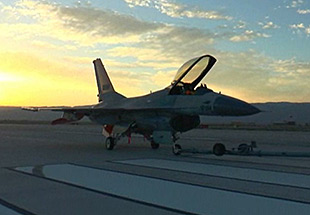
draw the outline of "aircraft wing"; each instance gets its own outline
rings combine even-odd
[[[77,121],[81,119],[86,115],[89,115],[94,107],[94,105],[88,105],[86,106],[55,106],[35,107],[22,107],[23,110],[31,111],[35,112],[42,111],[55,111],[64,112],[62,117],[55,120],[50,124],[54,125],[59,124],[64,124],[73,122]]]
[[[94,109],[94,105],[88,105],[84,106],[50,106],[32,107],[22,107],[22,110],[33,111],[33,112],[44,111],[52,111],[75,112],[88,112],[93,109]]]
[[[85,106],[53,106],[33,107],[22,107],[23,110],[31,111],[35,112],[42,111],[48,111],[69,112],[78,112],[86,114],[95,113],[105,113],[103,112],[110,113],[114,113],[133,112],[162,112],[168,112],[187,109],[185,108],[179,108],[159,107],[140,107],[142,108],[137,107],[133,108],[128,107],[122,108],[124,107],[117,108],[119,107],[113,108],[97,107],[93,105],[89,105]]]
[[[154,107],[119,107],[111,108],[99,107],[95,105],[87,105],[85,106],[55,106],[33,107],[22,107],[23,111],[24,110],[36,112],[41,111],[53,111],[64,112],[62,117],[53,121],[52,123],[53,125],[58,124],[63,124],[72,122],[77,121],[81,119],[85,116],[88,116],[92,114],[98,115],[97,114],[107,115],[112,114],[124,114],[137,113],[146,114],[155,113],[159,113],[167,115],[174,114],[179,111],[184,111],[184,108],[180,108]]]

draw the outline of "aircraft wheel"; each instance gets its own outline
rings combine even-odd
[[[158,149],[159,148],[159,144],[154,142],[155,141],[151,141],[151,148],[154,149]]]
[[[216,143],[213,147],[213,154],[215,154],[217,156],[221,156],[225,154],[226,150],[226,148],[224,144],[220,143]]]
[[[106,140],[105,145],[107,150],[112,150],[114,148],[115,144],[115,139],[111,137],[108,137]]]
[[[172,147],[172,151],[174,155],[180,155],[182,150],[181,146],[178,144],[174,144]]]

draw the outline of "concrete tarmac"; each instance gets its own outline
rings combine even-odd
[[[140,136],[133,136],[129,145],[126,138],[122,139],[112,152],[105,150],[104,143],[105,138],[101,135],[101,127],[93,125],[69,125],[61,126],[39,125],[11,125],[1,124],[0,129],[0,214],[189,214],[310,214],[310,158],[278,157],[255,157],[226,155],[222,157],[211,155],[184,153],[180,156],[172,155],[171,146],[162,145],[158,150],[151,149],[149,142]],[[218,141],[230,148],[255,140],[261,150],[310,152],[310,132],[261,131],[196,129],[180,136],[179,144],[185,149],[209,150]]]

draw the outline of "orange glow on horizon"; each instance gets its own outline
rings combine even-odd
[[[35,55],[28,55],[24,53],[0,53],[0,106],[33,106],[56,105],[79,105],[96,103],[97,99],[96,95],[97,93],[94,77],[92,77],[93,73],[80,71],[78,67],[74,68],[69,67],[56,62],[51,62]]]

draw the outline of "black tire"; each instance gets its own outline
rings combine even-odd
[[[224,144],[220,143],[216,143],[213,147],[213,154],[215,154],[217,156],[221,156],[225,154],[226,150],[226,148]]]
[[[174,144],[172,147],[172,151],[174,155],[180,155],[182,150],[181,146],[178,144]]]
[[[108,137],[106,140],[105,145],[107,150],[113,150],[113,149],[115,145],[115,139],[111,137]]]
[[[158,149],[159,148],[159,144],[154,142],[155,141],[151,141],[151,148],[154,149]]]

